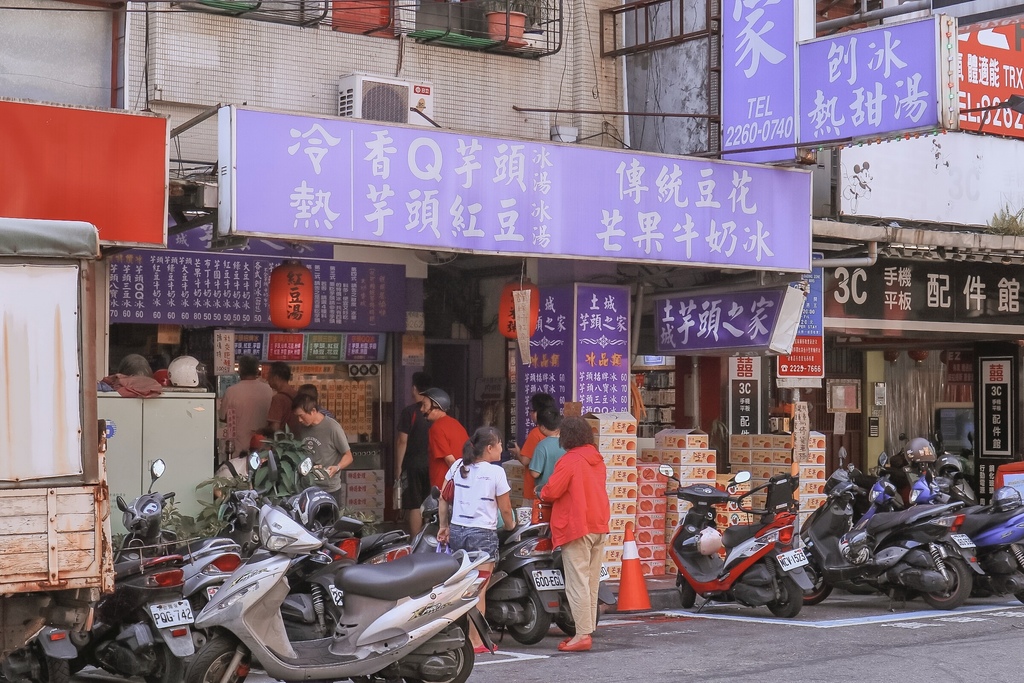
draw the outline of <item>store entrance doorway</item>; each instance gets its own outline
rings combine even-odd
[[[461,422],[470,434],[479,425],[475,424],[476,417],[476,403],[472,390],[476,378],[483,376],[482,359],[482,343],[478,340],[461,340],[427,339],[425,346],[425,370],[431,377],[435,385],[448,393],[452,400],[452,409],[450,414]]]

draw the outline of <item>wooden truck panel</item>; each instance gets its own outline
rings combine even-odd
[[[101,515],[105,508],[106,490],[98,485],[39,489],[27,489],[0,491],[0,536],[3,540],[0,555],[0,593],[94,587],[109,590],[113,587],[100,585],[109,572],[103,572],[104,521]]]

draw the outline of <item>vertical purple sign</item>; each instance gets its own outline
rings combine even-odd
[[[722,6],[722,93],[721,116],[723,153],[796,143],[799,126],[796,116],[796,67],[795,63],[797,6],[796,0],[733,0],[730,7]],[[784,147],[779,149],[728,156],[733,160],[760,162],[791,160],[794,156],[794,147]]]
[[[576,289],[575,343],[576,355],[576,400],[582,403],[583,414],[628,411],[630,394],[629,319],[630,297],[627,287],[577,284]]]
[[[939,40],[938,19],[937,15],[923,20],[868,29],[804,43],[799,46],[800,80],[800,140],[806,144],[891,133],[897,131],[939,126],[941,121],[940,98],[942,87],[938,80]]]
[[[520,361],[517,373],[517,439],[521,444],[529,430],[535,426],[528,416],[529,400],[533,394],[541,392],[551,394],[560,410],[565,403],[573,400],[573,324],[574,316],[573,287],[569,285],[563,287],[541,288],[539,312],[537,327],[530,340],[531,365],[527,366]]]

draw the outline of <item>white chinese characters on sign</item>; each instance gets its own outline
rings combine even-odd
[[[922,82],[923,74],[909,67],[903,56],[913,48],[905,44],[889,29],[843,39],[839,38],[830,44],[827,53],[827,72],[828,84],[842,84],[842,87],[815,88],[814,107],[806,113],[810,123],[812,137],[816,139],[835,137],[844,134],[843,127],[848,121],[860,130],[880,128],[891,122],[920,123],[935,95],[927,90],[928,84]]]
[[[302,180],[300,185],[295,187],[289,198],[291,207],[295,210],[293,227],[320,228],[322,218],[324,227],[332,229],[340,214],[333,211],[330,206],[331,192],[317,188],[311,177]],[[295,155],[301,148],[307,157],[314,175],[319,176],[322,170],[321,163],[331,147],[337,146],[342,139],[330,135],[320,124],[314,124],[305,132],[292,128],[289,135],[299,141],[288,147],[288,155]]]
[[[735,51],[740,53],[735,62],[735,66],[740,66],[745,63],[744,72],[748,79],[756,75],[762,59],[772,64],[780,64],[785,58],[785,54],[769,43],[770,34],[775,25],[773,21],[764,19],[764,7],[777,4],[783,0],[734,0],[732,17],[734,22],[740,22],[740,27],[737,44]]]
[[[753,180],[748,170],[733,170],[729,201],[732,212],[752,217],[752,221],[743,226],[734,220],[724,221],[710,219],[703,234],[697,230],[692,213],[678,210],[691,207],[691,197],[693,208],[722,209],[722,203],[715,196],[717,184],[712,167],[700,169],[698,176],[687,178],[678,164],[662,165],[656,177],[656,200],[667,208],[663,211],[635,211],[635,222],[623,224],[627,218],[619,208],[602,208],[601,228],[594,232],[605,253],[613,254],[622,250],[621,238],[631,239],[646,256],[663,251],[663,242],[669,235],[674,242],[684,244],[687,259],[693,256],[693,240],[703,237],[711,253],[731,256],[739,248],[755,257],[756,263],[775,255],[770,241],[771,233],[757,217],[758,205],[749,198]],[[634,158],[628,163],[621,161],[615,171],[618,177],[618,199],[625,207],[640,204],[650,189],[644,182],[648,170],[640,159]]]

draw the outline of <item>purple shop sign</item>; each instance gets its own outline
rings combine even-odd
[[[939,34],[940,16],[933,16],[922,20],[876,27],[799,44],[800,96],[800,139],[803,145],[886,134],[900,131],[937,127],[943,121],[940,98],[944,92],[938,65],[943,52]]]
[[[283,241],[279,240],[251,238],[244,245],[218,250],[222,253],[255,255],[294,259],[313,258],[332,260],[334,255],[334,245],[326,243]],[[207,225],[191,229],[176,235],[168,235],[168,249],[209,253],[212,239],[213,225]],[[170,228],[174,226],[173,217],[169,221]]]
[[[742,269],[808,272],[810,268],[810,175],[806,171],[745,165],[715,160],[662,156],[533,141],[500,139],[347,119],[302,116],[225,107],[220,110],[220,233],[536,257],[576,257],[686,265],[718,265]]]
[[[628,287],[576,284],[575,346],[576,352],[576,400],[582,403],[582,413],[628,412],[630,396],[629,384],[630,380],[629,323],[630,294]]]
[[[573,340],[575,313],[572,284],[559,287],[541,287],[539,312],[537,326],[530,340],[531,365],[527,366],[520,361],[517,368],[517,408],[519,429],[517,436],[521,443],[535,424],[529,417],[529,398],[536,393],[547,393],[553,396],[559,409],[573,400],[574,377],[573,356]]]
[[[269,282],[272,270],[280,262],[278,258],[205,252],[135,249],[111,257],[109,286],[110,320],[115,323],[157,323],[271,329],[268,301]],[[302,262],[314,274],[314,316],[307,330],[359,332],[405,331],[405,266],[355,263],[303,258]]]
[[[657,327],[656,352],[667,355],[676,354],[703,353],[707,355],[789,353],[796,335],[806,294],[801,288],[788,286],[774,289],[714,293],[656,298],[654,304]]]
[[[796,144],[800,124],[796,115],[796,48],[797,0],[734,0],[722,6],[722,151],[728,153],[743,150]],[[794,146],[730,156],[734,160],[765,162],[791,160],[796,156]]]

